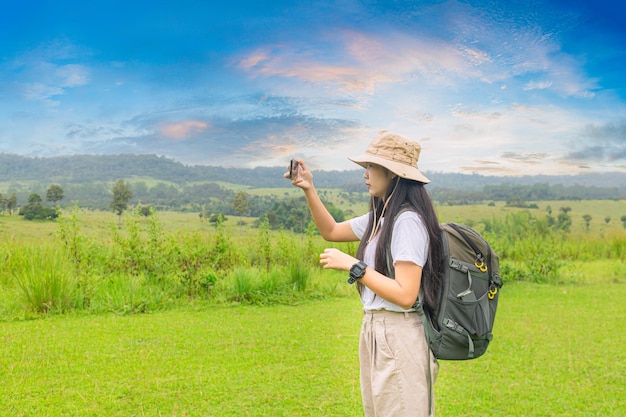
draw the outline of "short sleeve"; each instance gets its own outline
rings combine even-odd
[[[429,248],[429,237],[425,226],[419,215],[413,211],[407,211],[400,214],[394,223],[391,244],[391,253],[394,263],[398,261],[407,261],[412,262],[421,267],[423,267],[427,261]]]
[[[361,240],[367,228],[369,220],[369,213],[350,219],[349,223],[356,237]]]

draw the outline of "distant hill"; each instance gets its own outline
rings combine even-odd
[[[23,181],[44,181],[48,183],[81,183],[114,181],[121,178],[145,177],[182,185],[192,182],[225,182],[256,187],[282,187],[286,185],[283,175],[285,167],[229,168],[211,166],[185,165],[172,159],[151,155],[124,154],[120,155],[78,155],[42,158],[0,153],[0,182]],[[442,188],[454,190],[481,190],[487,185],[510,184],[528,185],[539,184],[611,188],[616,189],[619,195],[626,195],[626,173],[616,172],[601,174],[585,174],[566,176],[556,176],[542,175],[517,177],[495,176],[485,176],[472,174],[425,172],[432,182],[429,186],[431,189]],[[363,170],[357,169],[346,171],[315,171],[316,186],[326,188],[352,188],[363,190]]]

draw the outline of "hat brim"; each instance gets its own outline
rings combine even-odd
[[[366,168],[368,163],[371,163],[383,166],[395,174],[403,178],[424,183],[430,183],[430,180],[421,173],[417,168],[395,161],[369,154],[365,154],[357,157],[349,157],[348,159],[365,168]]]

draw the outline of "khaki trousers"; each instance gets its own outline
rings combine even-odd
[[[434,385],[438,372],[438,364],[433,354],[429,352],[421,320],[416,312],[404,313],[381,311],[365,311],[362,325],[359,349],[361,390],[365,417],[434,417]],[[429,404],[429,392],[433,395]],[[429,391],[429,381],[432,387]]]

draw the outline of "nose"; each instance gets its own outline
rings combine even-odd
[[[365,179],[369,179],[369,169],[366,169],[364,172],[363,176]]]

